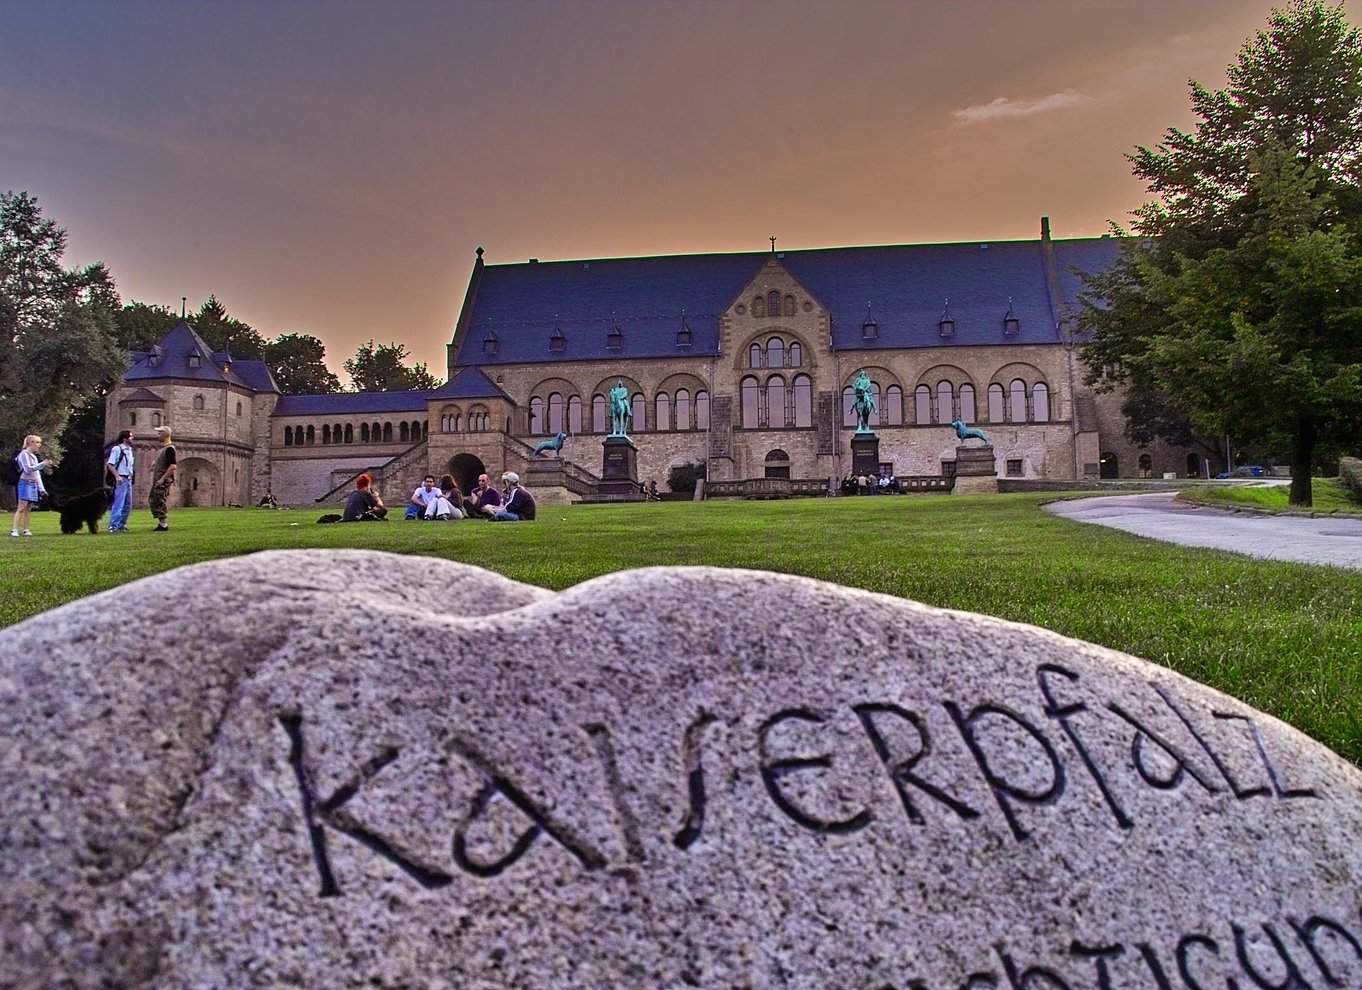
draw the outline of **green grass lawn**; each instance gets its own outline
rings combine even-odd
[[[389,522],[381,524],[316,526],[320,510],[186,509],[173,511],[171,533],[153,534],[145,508],[134,513],[130,535],[61,536],[55,513],[36,513],[33,539],[5,539],[2,556],[10,577],[0,610],[0,624],[10,624],[71,600],[183,564],[269,549],[347,547],[440,557],[489,568],[516,580],[559,590],[604,573],[646,565],[709,565],[758,568],[803,575],[929,603],[1031,623],[1162,663],[1290,722],[1355,762],[1362,758],[1362,573],[1335,568],[1264,561],[1213,551],[1178,547],[1050,516],[1039,508],[1043,495],[869,498],[544,507],[535,524]]]
[[[1179,498],[1201,504],[1230,508],[1239,507],[1275,512],[1294,511],[1312,511],[1318,513],[1332,513],[1337,512],[1362,513],[1362,505],[1350,498],[1349,494],[1336,479],[1316,479],[1312,483],[1312,507],[1308,510],[1299,510],[1289,505],[1289,486],[1285,485],[1267,487],[1254,484],[1240,484],[1189,488],[1180,493]]]

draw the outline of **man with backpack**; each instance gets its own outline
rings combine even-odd
[[[131,443],[134,438],[131,430],[121,430],[113,445],[109,448],[105,465],[105,476],[115,490],[108,528],[109,533],[127,532],[127,522],[131,508],[131,495],[134,472],[134,454]]]

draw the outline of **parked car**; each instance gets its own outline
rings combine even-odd
[[[1256,465],[1245,465],[1237,468],[1232,472],[1221,472],[1214,476],[1218,479],[1239,478],[1258,478],[1265,477],[1268,472],[1264,467]]]

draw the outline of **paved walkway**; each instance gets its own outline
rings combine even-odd
[[[1046,510],[1072,520],[1108,526],[1139,535],[1184,545],[1224,550],[1265,558],[1362,569],[1362,519],[1348,518],[1337,519],[1239,513],[1213,508],[1199,508],[1177,501],[1173,493],[1152,493],[1062,500],[1045,505]]]

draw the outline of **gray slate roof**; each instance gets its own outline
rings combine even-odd
[[[566,360],[654,357],[717,353],[719,318],[772,255],[765,252],[485,265],[476,273],[466,316],[460,326],[456,364],[488,366]],[[841,350],[1058,342],[1057,322],[1066,307],[1074,305],[1080,282],[1070,267],[1097,272],[1116,258],[1120,243],[1111,237],[1053,241],[1061,298],[1052,300],[1046,276],[1044,246],[1041,240],[818,249],[780,252],[778,259],[832,314],[834,347]],[[938,324],[947,305],[955,324],[954,336],[942,338]],[[863,341],[861,329],[869,311],[878,325],[878,338]],[[1018,321],[1018,333],[1005,336],[1003,322],[1010,306]],[[689,348],[677,344],[683,318],[693,337]],[[607,334],[619,328],[620,347],[607,347]],[[563,338],[562,350],[551,350],[550,339],[557,334]],[[483,347],[489,335],[497,340],[494,354]]]
[[[452,379],[433,392],[431,399],[462,399],[495,398],[512,401],[509,395],[491,380],[479,367],[466,367]]]
[[[123,377],[128,382],[164,379],[194,380],[217,384],[228,383],[257,391],[278,390],[264,362],[254,361],[234,362],[225,373],[214,359],[215,353],[185,320],[180,320],[152,351],[130,352],[131,366]],[[198,367],[191,366],[190,360],[194,355],[199,358]]]
[[[361,415],[385,413],[425,413],[433,390],[345,393],[314,395],[282,395],[275,407],[274,416],[292,415],[297,416],[320,415]]]

